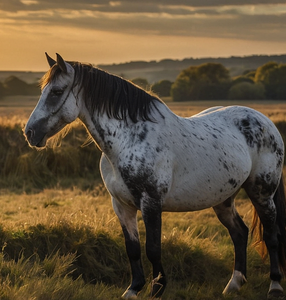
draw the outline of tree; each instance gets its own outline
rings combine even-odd
[[[192,66],[182,71],[179,75],[174,83],[171,88],[171,95],[174,101],[203,100],[226,99],[228,90],[230,83],[230,77],[229,72],[222,64],[216,63],[206,63],[199,66]]]
[[[254,82],[253,78],[243,75],[242,76],[238,76],[233,78],[231,84],[233,86],[239,83],[246,82],[251,83],[249,84],[253,84]]]
[[[159,95],[161,97],[169,97],[170,95],[171,88],[172,84],[172,82],[168,80],[162,80],[158,82],[153,84],[151,87],[151,90],[155,93]]]
[[[269,62],[259,67],[256,72],[255,77],[255,81],[258,82],[264,82],[266,77],[268,76],[269,71],[273,69],[278,67],[278,64],[275,62]]]
[[[255,77],[255,81],[263,83],[265,87],[265,92],[267,99],[280,100],[286,100],[286,85],[285,87],[286,79],[286,64],[279,64],[279,65],[275,62],[270,62],[258,68]]]
[[[233,85],[232,86],[229,90],[228,95],[228,99],[233,100],[258,100],[265,99],[265,89],[263,84],[261,83],[253,83],[245,81],[241,81]]]

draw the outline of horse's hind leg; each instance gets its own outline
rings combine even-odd
[[[276,217],[276,209],[271,197],[267,200],[263,201],[266,205],[260,205],[256,204],[254,205],[259,216],[260,220],[263,225],[263,241],[264,239],[269,254],[270,264],[270,275],[271,283],[269,291],[269,296],[277,294],[281,295],[278,298],[283,295],[283,289],[280,284],[282,277],[280,270],[279,264],[278,247],[278,229],[275,223]],[[270,297],[268,299],[276,298]]]
[[[269,254],[270,264],[270,276],[271,282],[269,291],[268,295],[268,299],[284,299],[283,293],[283,289],[280,284],[280,280],[282,279],[282,276],[280,268],[279,253],[279,243],[278,239],[279,229],[277,223],[277,211],[275,203],[273,198],[277,197],[277,193],[274,193],[276,185],[272,184],[271,187],[266,181],[259,177],[260,180],[256,179],[256,184],[247,184],[245,189],[255,208],[261,222],[263,226],[263,239],[267,248]]]
[[[230,280],[224,290],[222,294],[228,294],[232,292],[238,292],[243,284],[246,282],[246,252],[248,236],[248,228],[240,217],[235,208],[233,196],[222,203],[214,207],[213,208],[217,216],[220,221],[228,230],[234,245],[235,255],[234,271]]]

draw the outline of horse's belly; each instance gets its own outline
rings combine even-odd
[[[207,208],[212,207],[222,202],[232,195],[234,193],[222,193],[215,197],[202,191],[200,194],[189,192],[191,191],[183,191],[175,195],[171,195],[165,199],[162,207],[163,211],[175,211],[179,212],[190,211],[195,211],[202,210]]]
[[[221,172],[212,176],[198,176],[194,178],[185,179],[180,181],[175,181],[171,187],[163,202],[163,211],[194,211],[212,207],[224,201],[237,192],[248,177],[250,171],[248,168],[242,169],[237,168],[236,172],[231,172],[233,176],[228,172]]]

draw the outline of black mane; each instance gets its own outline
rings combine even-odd
[[[120,120],[125,120],[129,117],[131,121],[135,123],[140,120],[147,121],[153,121],[151,114],[152,109],[156,107],[155,103],[161,101],[158,97],[147,92],[134,84],[133,83],[94,67],[89,64],[84,64],[77,62],[68,62],[74,68],[75,72],[74,86],[79,86],[79,92],[83,91],[83,96],[86,106],[91,114],[92,116],[95,112],[102,113],[106,113],[109,118],[114,118]],[[41,80],[41,86],[42,88],[48,83],[56,79],[59,75],[61,71],[58,65],[54,65]]]

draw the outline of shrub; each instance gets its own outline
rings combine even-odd
[[[252,83],[245,81],[243,81],[233,85],[229,90],[228,95],[228,99],[233,100],[256,100],[265,99],[265,90],[263,84],[259,83]]]

